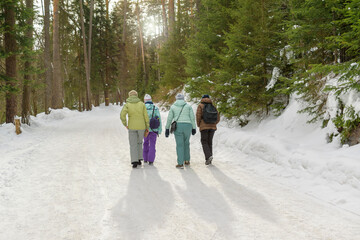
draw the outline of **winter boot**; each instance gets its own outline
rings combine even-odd
[[[138,162],[132,162],[132,166],[133,168],[137,168]]]
[[[138,165],[140,165],[141,167],[142,163],[141,161],[144,159],[139,159],[138,161]]]
[[[149,165],[153,165],[153,162],[149,162]]]
[[[178,164],[177,163],[176,168],[179,168],[183,169],[184,167],[184,165],[182,164]]]
[[[185,163],[184,161],[185,165],[190,165],[190,161],[185,161]]]
[[[208,165],[212,163],[212,161],[213,157],[211,156],[206,160],[205,165]]]

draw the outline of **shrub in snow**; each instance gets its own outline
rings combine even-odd
[[[328,65],[313,65],[312,69],[303,74],[303,80],[296,85],[297,92],[301,94],[301,99],[306,102],[306,106],[299,112],[307,113],[313,117],[309,122],[323,121],[323,128],[327,127],[331,120],[336,129],[330,127],[329,138],[330,143],[335,137],[339,136],[342,144],[354,145],[360,143],[360,70],[358,64],[349,63],[330,66]]]
[[[338,115],[334,118],[332,120],[337,128],[338,135],[339,133],[341,137],[341,143],[344,144],[348,144],[351,146],[359,143],[360,137],[360,118],[358,114],[356,114],[353,106],[346,107],[345,111],[343,106],[345,105],[341,104],[342,108],[340,110]],[[330,140],[332,139],[332,137],[337,135],[336,133],[332,133]]]

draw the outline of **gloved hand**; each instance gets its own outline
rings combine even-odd
[[[147,137],[149,135],[149,131],[150,130],[146,129],[145,128],[144,137]]]
[[[196,129],[192,129],[192,135],[195,135],[196,133]]]
[[[168,138],[170,133],[169,130],[170,129],[166,129],[165,133],[165,137]]]

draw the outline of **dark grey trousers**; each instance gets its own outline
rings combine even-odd
[[[215,132],[216,131],[212,129],[208,129],[206,130],[202,130],[201,133],[201,140],[203,151],[205,155],[205,160],[206,160],[211,156],[213,155],[213,137]]]

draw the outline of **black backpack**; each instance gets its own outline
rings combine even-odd
[[[204,103],[203,113],[202,117],[205,123],[212,124],[217,122],[218,116],[218,112],[216,108],[210,103]]]

